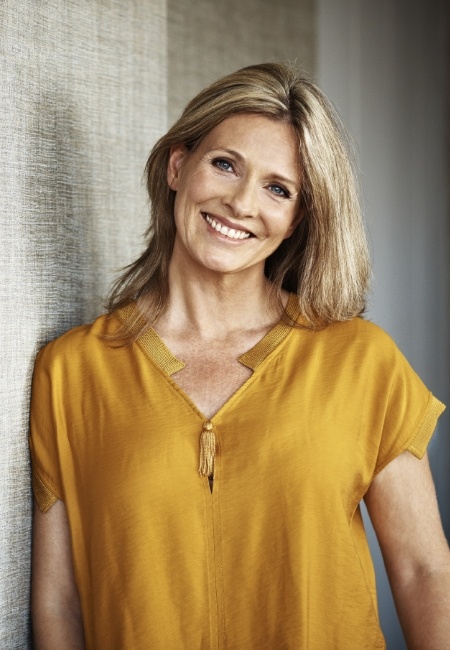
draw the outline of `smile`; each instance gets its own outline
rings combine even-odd
[[[214,230],[223,235],[231,239],[238,240],[249,238],[252,235],[249,232],[233,228],[229,228],[208,215],[209,214],[203,214],[206,221]]]

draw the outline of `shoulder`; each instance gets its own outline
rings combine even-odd
[[[329,342],[327,347],[335,363],[339,364],[342,368],[348,370],[355,381],[363,381],[367,387],[372,386],[379,398],[382,394],[389,395],[398,405],[402,400],[404,404],[411,399],[424,407],[430,396],[430,392],[408,360],[390,335],[377,325],[361,318],[357,318],[345,323],[340,323],[330,326],[328,334]]]
[[[36,368],[61,366],[75,364],[90,359],[95,359],[98,355],[105,354],[111,347],[107,340],[107,336],[113,332],[119,325],[118,318],[115,314],[111,315],[103,314],[90,323],[81,325],[73,328],[46,344],[39,352],[36,361]]]
[[[307,335],[310,344],[318,349],[322,348],[334,356],[342,355],[348,358],[353,355],[364,356],[375,356],[380,360],[391,361],[402,354],[398,347],[390,335],[377,325],[360,317],[356,317],[348,321],[332,323],[322,330],[310,331]]]
[[[343,341],[348,345],[364,346],[369,350],[376,349],[379,353],[394,354],[398,351],[398,347],[390,335],[379,326],[372,322],[360,317],[356,317],[348,321],[335,323],[329,326],[328,333],[332,338],[337,338]]]
[[[293,343],[287,350],[293,364],[303,364],[307,362],[323,377],[333,373],[339,373],[339,377],[348,376],[355,382],[375,382],[379,389],[384,386],[388,392],[392,384],[398,381],[402,382],[407,377],[409,382],[418,380],[416,373],[391,336],[376,324],[359,317],[348,321],[334,323],[319,331],[297,330],[297,335],[292,339]]]
[[[383,373],[387,373],[388,377],[393,378],[397,372],[404,373],[415,373],[401,350],[391,336],[379,326],[362,318],[355,318],[347,323],[340,323],[335,326],[336,334],[343,342],[342,348],[343,352],[351,356],[352,352],[365,361],[368,367]]]

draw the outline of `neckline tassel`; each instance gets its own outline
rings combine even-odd
[[[213,425],[209,420],[203,423],[200,439],[200,451],[199,474],[202,476],[212,477],[214,473],[214,463],[216,447],[216,440]]]

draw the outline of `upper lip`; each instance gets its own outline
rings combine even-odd
[[[238,231],[253,234],[251,231],[241,225],[233,223],[225,217],[219,216],[213,213],[209,212],[204,212],[201,214],[207,215],[211,218],[229,228]]]

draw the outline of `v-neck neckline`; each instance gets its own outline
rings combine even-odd
[[[248,351],[238,357],[238,361],[254,372],[267,357],[285,338],[292,328],[290,324],[281,319]],[[147,355],[166,373],[171,376],[185,367],[185,363],[178,359],[171,351],[153,328],[149,328],[143,334],[138,337],[137,342]],[[122,321],[132,320],[137,322],[142,316],[136,303],[133,302],[117,311]],[[299,316],[299,308],[297,296],[290,292],[285,310],[289,320],[296,321]]]
[[[199,461],[198,471],[201,476],[208,479],[211,493],[215,472],[215,462],[218,446],[216,424],[220,421],[222,413],[233,404],[256,377],[256,371],[262,363],[285,339],[292,330],[292,326],[289,321],[294,322],[299,318],[300,312],[296,294],[290,294],[285,310],[286,319],[281,319],[249,350],[238,358],[238,361],[251,370],[251,374],[219,408],[207,417],[190,394],[180,386],[172,375],[185,367],[184,363],[175,357],[154,329],[150,328],[137,338],[136,342],[152,363],[160,370],[167,380],[202,422],[202,429],[200,434]],[[124,321],[130,319],[135,325],[144,324],[143,317],[135,302],[119,310],[119,317]]]

